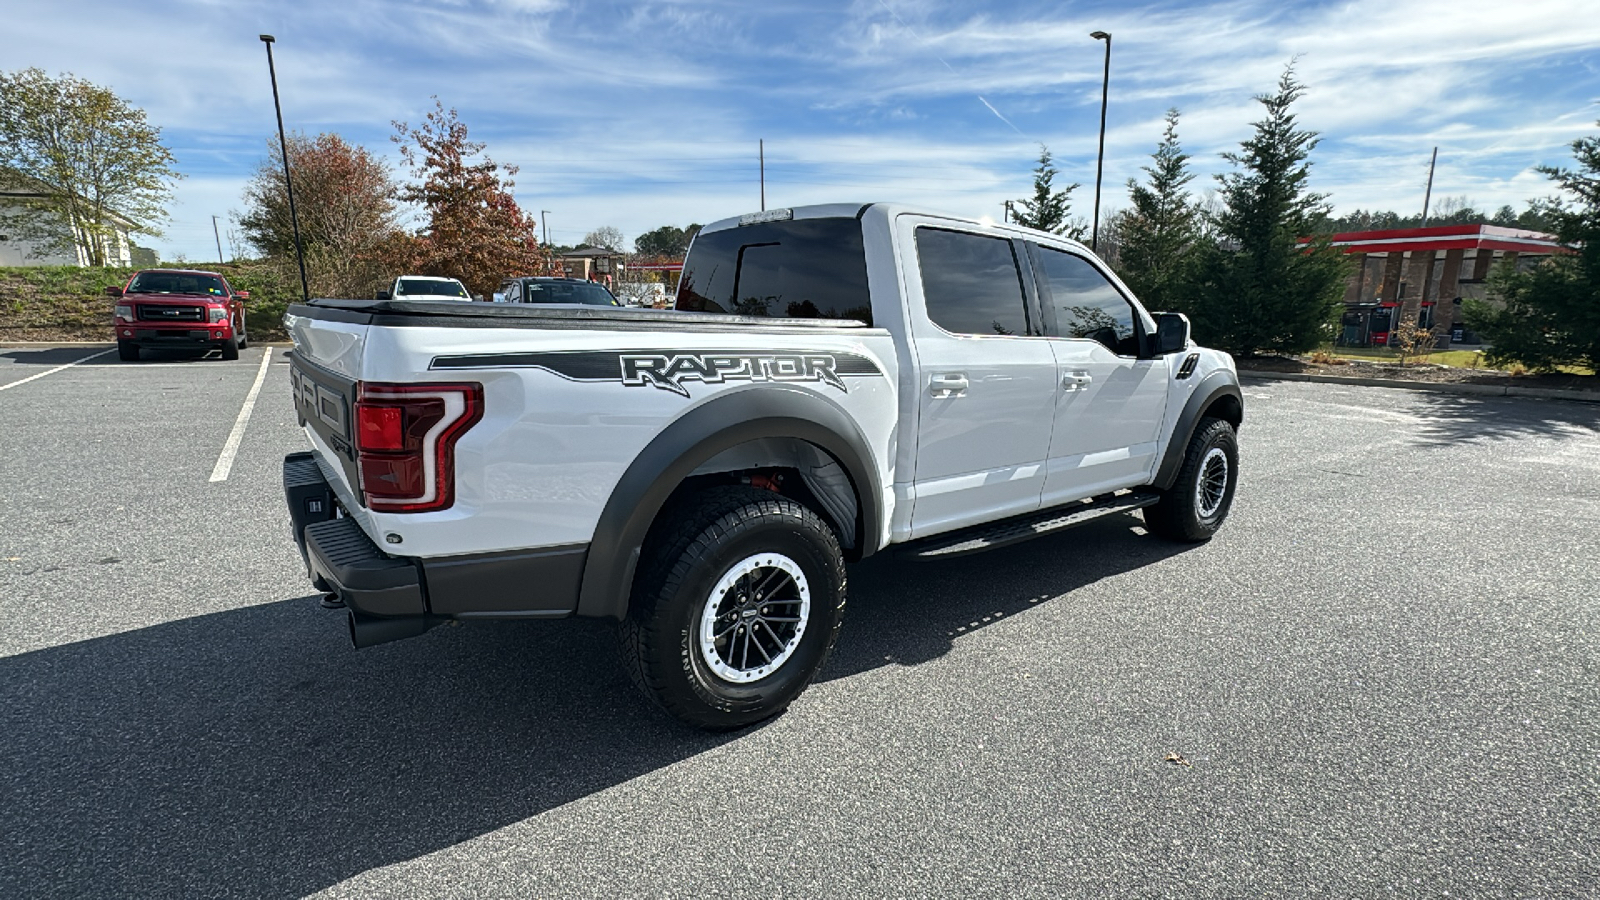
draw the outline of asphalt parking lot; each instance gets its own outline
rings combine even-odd
[[[319,609],[289,537],[279,484],[281,456],[307,446],[294,425],[281,349],[249,348],[238,361],[168,359],[127,365],[92,348],[0,348],[0,897],[222,896],[1171,897],[1353,896],[1594,897],[1600,886],[1600,406],[1269,381],[1247,382],[1239,498],[1229,524],[1213,543],[1188,549],[1149,538],[1130,515],[989,554],[936,563],[897,562],[886,554],[854,567],[844,634],[824,675],[784,717],[744,733],[708,736],[660,716],[626,681],[606,627],[589,621],[533,622],[437,629],[419,639],[352,651],[340,615]],[[259,396],[244,426],[240,412],[259,378]],[[216,479],[233,434],[236,454]]]

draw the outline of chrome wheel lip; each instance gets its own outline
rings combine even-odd
[[[798,564],[786,555],[774,552],[764,552],[749,556],[730,567],[712,589],[701,611],[696,641],[702,663],[718,678],[736,684],[748,684],[764,679],[777,671],[794,655],[808,626],[811,597],[808,580]],[[798,601],[791,600],[784,605],[798,621],[784,624],[793,626],[793,630],[776,654],[766,659],[758,666],[742,668],[732,665],[732,658],[724,659],[716,644],[717,620],[728,614],[730,602],[735,609],[740,605],[733,595],[743,579],[754,573],[773,570],[782,571],[795,587]],[[766,622],[765,616],[749,610],[743,622]]]
[[[1229,459],[1225,451],[1220,447],[1212,447],[1203,457],[1199,466],[1195,489],[1195,501],[1198,514],[1201,519],[1209,519],[1218,513],[1227,495],[1230,475]]]

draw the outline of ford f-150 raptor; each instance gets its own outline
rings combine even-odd
[[[848,563],[895,546],[905,556],[936,560],[1035,537],[1102,515],[1140,510],[1150,533],[1182,541],[1206,541],[1227,518],[1237,481],[1242,398],[1231,357],[1193,345],[1181,314],[1148,314],[1114,275],[1079,243],[1040,232],[882,203],[772,210],[710,224],[697,235],[684,264],[675,310],[434,302],[318,300],[288,309],[294,398],[313,450],[286,458],[283,477],[295,535],[326,605],[345,605],[357,647],[420,634],[442,621],[583,616],[617,620],[628,667],[639,686],[675,716],[706,728],[737,728],[784,710],[822,667],[841,625]]]

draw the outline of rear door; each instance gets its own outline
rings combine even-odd
[[[1029,249],[1034,260],[1045,328],[1057,368],[1058,382],[1042,502],[1046,506],[1147,483],[1153,474],[1170,382],[1169,357],[1139,359],[1144,336],[1152,324],[1093,260],[1070,250],[1030,244]]]
[[[913,482],[912,535],[918,537],[1037,509],[1044,480],[1044,465],[1050,442],[1057,365],[1049,340],[1043,337],[1024,246],[1004,233],[928,217],[906,215],[896,220],[903,276],[917,366],[918,412],[916,461]]]

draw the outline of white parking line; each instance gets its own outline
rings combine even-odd
[[[227,479],[266,375],[271,357],[272,347],[266,347],[258,373],[241,409],[233,429],[228,438],[209,479],[210,482],[219,482]]]
[[[0,386],[0,392],[47,376],[52,374],[113,352],[116,348],[112,348],[91,355],[67,364],[55,367],[34,375],[9,383]]]

